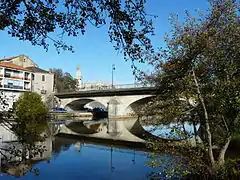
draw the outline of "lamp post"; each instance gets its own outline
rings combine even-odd
[[[111,145],[111,150],[110,148],[111,152],[110,156],[111,154],[110,159],[110,168],[111,172],[113,172],[115,168],[113,165],[113,147]]]
[[[115,69],[115,64],[112,64],[112,90],[113,88],[113,84],[114,86],[113,81],[113,73],[116,68]]]

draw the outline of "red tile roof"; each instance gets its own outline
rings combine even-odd
[[[29,70],[21,66],[8,62],[0,62],[0,67],[5,67],[19,70],[28,71],[29,71]]]

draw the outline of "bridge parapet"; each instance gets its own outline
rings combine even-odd
[[[121,84],[111,85],[105,86],[107,85],[95,86],[85,87],[81,89],[78,90],[80,91],[95,90],[109,90],[113,89],[132,88],[147,87],[153,87],[153,85],[148,84],[144,84],[136,83],[134,84]]]
[[[144,84],[137,83],[133,84],[124,84],[108,85],[95,85],[87,87],[83,87],[80,89],[77,90],[79,91],[83,91],[98,90],[107,90],[122,89],[126,89],[137,88],[150,87],[154,87],[154,85],[150,84]]]

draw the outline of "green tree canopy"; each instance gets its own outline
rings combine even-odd
[[[42,100],[41,96],[38,94],[34,92],[24,92],[15,103],[13,109],[14,114],[16,115],[17,119],[27,121],[27,120],[36,121],[45,121],[45,120],[48,110]]]
[[[46,128],[48,109],[45,104],[44,104],[40,95],[34,92],[24,92],[14,104],[13,109],[13,113],[15,117],[16,124],[12,127],[12,131],[17,134],[20,139],[24,139],[25,140],[30,138],[30,140],[34,140],[34,141],[40,137],[41,133],[43,133],[46,129]]]
[[[54,75],[54,87],[57,92],[69,92],[69,91],[71,92],[76,91],[77,87],[77,82],[78,84],[77,80],[72,77],[70,73],[66,72],[65,73],[61,70],[63,69],[50,69],[50,73],[51,71]]]
[[[173,26],[172,30],[166,38],[166,48],[163,48],[150,63],[155,67],[155,72],[150,75],[145,75],[146,79],[155,83],[158,88],[159,96],[147,106],[144,112],[150,112],[156,114],[155,118],[157,119],[156,124],[175,122],[185,122],[200,123],[202,131],[203,149],[200,153],[193,153],[200,161],[195,160],[191,162],[196,165],[196,161],[201,168],[204,162],[212,168],[206,168],[205,170],[211,169],[211,173],[220,172],[220,168],[224,167],[225,161],[225,153],[232,138],[235,132],[239,132],[240,88],[240,63],[239,59],[240,55],[240,19],[239,12],[240,8],[238,0],[210,0],[210,8],[205,14],[200,11],[199,16],[195,17],[186,12],[186,17],[184,22],[180,22],[177,16],[173,16],[171,22]],[[212,147],[219,147],[214,151]],[[201,171],[204,173],[208,171]]]

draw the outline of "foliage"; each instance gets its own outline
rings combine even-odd
[[[240,159],[238,158],[234,159],[228,159],[226,162],[226,168],[224,172],[222,173],[225,180],[226,179],[238,179],[240,176]]]
[[[42,101],[41,96],[35,93],[30,92],[26,92],[16,101],[12,109],[9,102],[10,102],[8,98],[1,93],[1,101],[5,102],[4,110],[8,111],[1,111],[1,125],[11,132],[17,137],[17,141],[5,143],[2,139],[0,150],[2,166],[2,171],[5,172],[14,167],[19,169],[16,175],[23,175],[26,171],[30,169],[31,160],[34,158],[41,158],[41,157],[46,149],[44,142],[46,138],[49,134],[48,132],[47,119],[46,117],[48,110],[45,105]]]
[[[38,94],[34,92],[24,92],[14,104],[13,109],[13,111],[19,121],[46,121],[46,116],[48,111],[45,105],[42,100],[41,96]]]
[[[69,36],[73,37],[85,34],[86,28],[89,25],[99,28],[105,25],[108,25],[108,33],[110,37],[110,41],[114,43],[114,48],[117,50],[123,50],[125,57],[129,57],[133,60],[139,61],[143,61],[146,56],[148,51],[152,49],[151,43],[148,36],[153,34],[153,30],[152,21],[146,13],[144,7],[147,0],[90,0],[65,0],[61,1],[57,0],[17,0],[19,1],[11,0],[5,1],[0,1],[0,30],[6,30],[10,36],[18,38],[19,40],[28,41],[34,45],[43,46],[47,51],[49,44],[53,44],[59,52],[60,49],[73,51],[73,47],[66,44],[63,40],[64,36]],[[53,32],[57,32],[57,36],[53,36]]]
[[[198,17],[192,17],[187,11],[185,20],[182,24],[179,20],[177,16],[172,16],[171,22],[174,28],[166,38],[166,48],[161,48],[161,50],[150,63],[155,67],[155,72],[144,77],[150,82],[154,82],[158,89],[159,94],[154,101],[150,102],[144,109],[145,114],[155,114],[154,118],[156,118],[155,125],[168,124],[173,121],[178,123],[189,122],[195,124],[200,124],[200,134],[195,133],[196,137],[198,134],[204,142],[195,148],[185,145],[180,148],[184,147],[182,153],[189,156],[188,165],[194,167],[205,174],[208,173],[213,176],[219,173],[225,165],[225,153],[233,134],[239,131],[239,99],[240,95],[239,91],[240,85],[239,73],[240,67],[239,55],[240,45],[240,33],[239,18],[240,2],[237,0],[210,0],[210,8],[206,14],[200,12]],[[173,146],[169,150],[173,150],[177,147]]]
[[[45,104],[44,104],[40,95],[36,93],[32,92],[24,92],[15,103],[13,108],[13,112],[16,117],[15,118],[16,123],[13,127],[13,130],[14,128],[16,134],[20,136],[18,137],[24,140],[29,138],[27,137],[31,137],[32,142],[33,141],[37,140],[44,131],[46,129],[47,119],[48,110]]]
[[[168,154],[163,155],[161,154],[153,153],[149,153],[147,154],[148,158],[153,159],[150,163],[150,167],[154,168],[157,167],[161,167],[161,170],[153,173],[150,173],[148,176],[152,179],[175,179],[181,179],[183,176],[184,173],[185,177],[188,173],[188,171],[184,169],[186,169],[187,168],[183,166],[184,161],[185,161],[184,157],[179,156],[175,156]]]
[[[14,99],[14,97],[8,97],[5,93],[4,91],[0,91],[0,122],[4,122],[7,118],[8,119],[12,117],[12,108],[10,108],[10,101],[11,103]]]
[[[70,73],[66,72],[65,73],[60,69],[50,69],[50,73],[51,71],[54,75],[54,87],[57,93],[58,92],[63,92],[76,91],[77,89],[77,80],[72,77]]]

